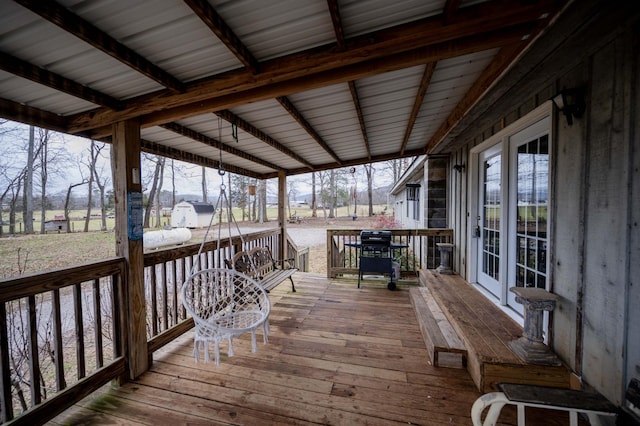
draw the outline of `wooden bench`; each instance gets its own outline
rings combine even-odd
[[[225,260],[227,267],[247,275],[257,280],[262,287],[268,292],[275,287],[288,278],[291,282],[293,292],[296,292],[292,275],[299,270],[293,267],[294,259],[286,259],[278,261],[274,259],[268,247],[256,247],[248,251],[243,251],[239,252],[231,259]]]
[[[489,300],[470,284],[458,275],[444,275],[432,270],[422,270],[419,275],[422,286],[427,287],[448,321],[462,341],[467,351],[467,369],[480,392],[495,392],[497,383],[516,383],[565,388],[571,387],[571,371],[566,365],[552,366],[531,364],[518,357],[509,347],[509,342],[520,337],[523,332],[522,327],[511,318],[493,302]]]
[[[441,310],[427,287],[415,287],[410,289],[410,298],[414,307],[422,335],[434,366],[440,366],[440,353],[446,353],[455,354],[456,358],[460,358],[461,366],[466,367],[467,351],[463,343]]]

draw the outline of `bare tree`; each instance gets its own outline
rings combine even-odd
[[[206,169],[204,166],[200,169],[202,170],[201,180],[202,198],[202,202],[207,204],[208,200],[208,193],[207,182],[206,173]]]
[[[248,193],[248,187],[250,183],[250,178],[248,177],[234,174],[230,174],[230,180],[229,189],[230,199],[233,205],[241,209],[241,217],[243,221],[248,217],[247,207],[248,207],[247,199]]]
[[[104,172],[104,166],[98,166],[98,158],[102,156],[102,152],[106,147],[106,143],[99,144],[94,141],[90,141],[95,151],[95,160],[93,163],[92,175],[99,190],[99,202],[101,214],[101,230],[105,231],[107,227],[106,224],[106,214],[105,195],[106,185],[109,181],[109,177],[103,176]]]
[[[329,214],[328,218],[335,218],[335,212],[337,199],[336,190],[336,173],[334,169],[331,169],[329,173]]]
[[[87,180],[83,178],[81,182],[69,185],[66,196],[65,200],[64,209],[64,215],[66,223],[66,232],[69,233],[71,232],[70,208],[71,195],[73,188],[86,184]]]
[[[368,209],[368,216],[371,217],[374,215],[373,208],[373,178],[375,170],[372,163],[364,164],[364,169],[366,174],[367,182]]]
[[[165,160],[162,156],[155,156],[154,158],[149,160],[156,164],[155,166],[152,178],[152,183],[151,187],[147,201],[143,225],[144,228],[148,228],[150,221],[150,216],[152,204],[156,197],[156,192],[158,189],[158,183],[159,183],[161,174],[163,173]]]
[[[292,218],[291,207],[291,201],[292,197],[296,202],[297,194],[297,182],[294,180],[287,180],[287,186],[289,187],[287,193],[287,202],[288,216]]]
[[[258,200],[259,205],[258,210],[258,217],[257,221],[260,223],[264,223],[268,221],[267,208],[267,184],[265,180],[258,180]]]
[[[316,218],[317,216],[317,208],[316,187],[316,174],[317,173],[313,172],[311,173],[312,177],[312,186],[311,207],[311,211],[312,209],[311,217]]]
[[[40,233],[45,234],[45,225],[46,219],[45,215],[46,211],[46,193],[48,178],[49,145],[49,131],[45,129],[40,129],[40,143],[41,147],[40,152],[40,175],[41,197],[41,210]]]
[[[94,180],[96,176],[95,171],[98,158],[100,151],[104,145],[99,148],[96,144],[96,142],[92,140],[90,144],[89,151],[89,158],[86,164],[89,172],[87,181],[88,187],[88,196],[86,216],[85,217],[84,232],[88,232],[91,218],[91,213],[93,205],[93,188]]]
[[[35,127],[30,125],[29,130],[28,144],[27,151],[27,160],[25,168],[24,179],[23,204],[23,211],[24,233],[27,234],[34,234],[33,219],[34,219],[33,204],[33,180],[35,156]]]
[[[155,204],[156,208],[156,227],[161,227],[161,211],[162,207],[161,198],[163,184],[164,178],[164,170],[166,159],[163,157],[161,160],[161,171],[158,178],[158,187],[157,187]]]

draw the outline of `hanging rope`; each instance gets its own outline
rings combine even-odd
[[[218,232],[215,252],[219,253],[221,249],[223,213],[226,213],[227,223],[227,233],[229,244],[229,248],[233,247],[232,240],[232,229],[231,227],[232,221],[235,226],[235,230],[239,236],[241,241],[241,247],[245,246],[243,235],[233,214],[231,202],[227,196],[226,190],[226,186],[224,182],[224,177],[226,173],[222,157],[222,149],[220,145],[219,154],[218,174],[221,178],[220,193],[218,197],[208,226],[198,251],[196,259],[191,268],[191,275],[193,275],[198,269],[202,252],[217,212],[219,211]],[[218,139],[222,145],[221,135],[222,129],[222,119],[218,116]],[[255,268],[253,261],[250,257],[251,267]],[[236,128],[234,137],[237,142],[237,130]],[[231,183],[230,174],[229,176],[229,184]]]

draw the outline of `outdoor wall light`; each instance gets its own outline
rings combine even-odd
[[[466,168],[465,164],[457,164],[453,166],[453,169],[457,171],[458,173],[462,173],[465,169]]]
[[[580,118],[585,110],[585,103],[582,89],[564,89],[551,99],[558,109],[558,110],[564,114],[567,120],[567,123],[570,127],[573,123],[573,117]]]

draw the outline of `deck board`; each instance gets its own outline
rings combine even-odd
[[[408,287],[401,286],[395,291],[387,290],[386,285],[365,281],[359,290],[355,280],[328,280],[320,275],[296,273],[296,294],[286,285],[277,286],[269,295],[272,302],[271,331],[268,345],[258,336],[258,351],[252,354],[249,336],[244,336],[234,341],[235,357],[227,358],[225,343],[221,348],[221,364],[194,362],[191,331],[155,353],[150,370],[134,381],[89,397],[54,420],[51,424],[88,424],[99,425],[142,424],[158,426],[168,424],[235,424],[258,425],[268,424],[401,425],[469,425],[471,405],[480,394],[466,370],[436,368],[427,363],[428,356],[410,300]],[[559,419],[546,417],[537,424],[534,417],[528,416],[528,424],[560,425]],[[506,408],[501,425],[515,425],[515,414]]]

